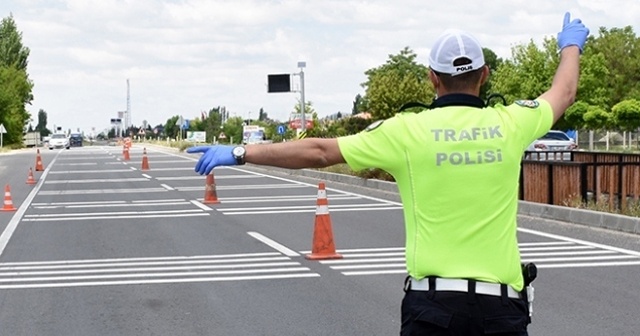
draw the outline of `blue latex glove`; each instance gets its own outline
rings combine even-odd
[[[566,47],[575,45],[579,47],[581,53],[582,53],[584,45],[589,34],[589,29],[582,23],[580,19],[575,19],[572,21],[570,21],[570,14],[571,13],[567,12],[564,17],[563,26],[562,31],[558,33],[557,39],[558,41],[558,46],[560,50]]]
[[[186,150],[187,153],[203,153],[195,167],[195,171],[202,175],[208,175],[214,167],[221,166],[228,166],[237,165],[237,161],[232,154],[232,151],[235,146],[218,145],[214,146],[205,146],[191,147]]]

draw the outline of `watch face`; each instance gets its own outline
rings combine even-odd
[[[245,149],[244,147],[238,146],[233,149],[232,154],[236,157],[240,157],[244,155],[246,150]]]

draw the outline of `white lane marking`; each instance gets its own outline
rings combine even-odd
[[[254,203],[277,202],[285,202],[289,203],[294,202],[309,202],[318,200],[316,195],[293,195],[291,196],[276,196],[248,197],[219,197],[219,200],[227,204],[236,203]],[[328,195],[328,199],[331,201],[336,200],[358,200],[362,198],[356,196],[344,195]]]
[[[130,170],[133,171],[137,171],[137,168],[133,167],[130,167]]]
[[[26,215],[25,218],[41,218],[64,217],[76,217],[89,216],[96,215],[94,216],[117,215],[147,215],[170,214],[181,213],[198,212],[202,212],[202,210],[196,209],[186,209],[182,210],[162,210],[140,211],[123,211],[113,212],[115,211],[107,212],[92,212],[76,213],[42,214]]]
[[[595,249],[596,248],[592,246],[580,245],[573,245],[572,246],[568,246],[546,247],[528,247],[520,248],[521,253],[522,252],[526,252],[547,251],[571,250],[593,249]]]
[[[205,211],[213,211],[213,209],[198,201],[194,200],[192,200],[191,203],[195,205]]]
[[[135,258],[129,259],[123,259],[113,262],[103,262],[103,261],[88,263],[58,263],[21,266],[7,266],[3,263],[0,267],[0,271],[47,270],[82,269],[97,269],[102,268],[106,269],[110,267],[123,267],[142,266],[146,267],[153,266],[180,265],[229,264],[235,264],[245,262],[264,262],[291,261],[291,258],[277,254],[274,256],[258,256],[234,258],[212,258],[206,259],[184,260],[177,259],[175,260],[168,259],[166,260],[162,259],[157,261],[142,261]],[[114,260],[112,259],[104,259],[107,260]]]
[[[244,253],[232,254],[210,255],[180,256],[146,257],[118,258],[92,259],[55,260],[49,261],[33,261],[11,262],[4,262],[0,263],[0,270],[9,269],[7,266],[20,266],[65,265],[88,264],[115,263],[114,265],[119,265],[116,263],[128,262],[170,261],[173,262],[207,260],[235,258],[256,257],[280,256],[280,253],[274,252],[259,252],[257,253]],[[286,260],[290,260],[289,258],[285,258]],[[245,259],[237,259],[241,261]]]
[[[233,208],[220,208],[219,211],[224,212],[249,211],[248,210],[254,211],[265,210],[285,210],[308,209],[316,209],[316,205],[311,205],[307,206],[291,206],[269,207],[255,207]],[[388,206],[387,204],[377,203],[362,204],[335,204],[329,205],[330,209],[338,208],[357,207],[377,207]]]
[[[405,274],[407,273],[406,269],[401,269],[403,270],[397,270],[377,271],[361,271],[345,272],[341,272],[346,276],[351,276],[366,275],[370,275],[391,274]]]
[[[38,282],[49,281],[71,281],[94,280],[122,279],[141,278],[177,277],[190,276],[204,276],[227,275],[259,274],[266,273],[295,272],[310,271],[308,267],[299,267],[274,268],[241,270],[226,270],[208,271],[186,272],[161,272],[134,274],[112,274],[90,275],[63,276],[45,277],[36,277],[18,278],[0,279],[0,283]]]
[[[236,215],[252,215],[273,214],[296,213],[315,213],[315,209],[310,210],[295,210],[281,211],[283,210],[277,211],[255,211],[235,212],[227,213],[223,212],[223,214],[231,216]],[[403,207],[397,207],[393,207],[371,208],[356,208],[336,209],[332,209],[331,212],[356,211],[368,211],[391,210],[401,210]]]
[[[566,256],[585,255],[608,254],[618,253],[617,252],[609,250],[596,249],[598,250],[580,251],[558,252],[553,252],[531,253],[521,253],[521,258],[530,257],[558,256]]]
[[[55,166],[90,166],[96,165],[99,163],[93,162],[88,162],[86,163],[59,163]]]
[[[253,280],[261,280],[282,279],[301,278],[320,277],[320,275],[316,273],[302,273],[300,274],[281,274],[273,275],[251,276],[219,277],[194,278],[174,279],[162,279],[138,280],[90,282],[54,283],[15,285],[0,285],[0,289],[18,289],[41,288],[53,288],[72,287],[95,286],[124,285],[151,284],[189,283],[204,282],[238,281]]]
[[[175,190],[174,188],[170,186],[165,184],[161,184],[161,186],[169,191]]]
[[[407,264],[403,263],[378,264],[356,265],[336,266],[332,266],[331,268],[336,270],[353,269],[366,269],[387,268],[405,268]]]
[[[631,255],[615,255],[611,256],[600,256],[582,257],[562,258],[522,258],[522,262],[526,263],[529,262],[547,262],[566,261],[570,260],[571,261],[590,261],[601,260],[624,259],[637,259],[638,257]]]
[[[56,175],[55,174],[75,174],[96,173],[114,173],[129,172],[132,170],[128,169],[113,169],[111,170],[78,170],[72,171],[68,170],[64,171],[52,171],[48,174]]]
[[[291,257],[295,257],[300,256],[300,254],[269,238],[257,232],[247,232],[249,235],[263,243],[271,247],[285,255]]]
[[[161,218],[191,217],[206,216],[210,216],[210,214],[202,212],[203,213],[195,213],[175,214],[153,215],[129,215],[107,216],[98,216],[76,217],[68,217],[48,218],[44,218],[24,219],[21,221],[30,222],[58,221],[77,221],[84,220],[107,219],[111,220],[124,219],[130,219]]]
[[[124,202],[117,204],[99,204],[77,205],[61,205],[39,206],[31,206],[35,209],[56,209],[61,208],[66,209],[89,208],[94,208],[117,207],[127,207],[150,206],[155,206],[178,205],[185,205],[191,203],[187,201],[180,201],[178,202],[164,202],[150,203],[152,202],[144,203],[124,203]]]
[[[405,251],[405,247],[385,247],[381,248],[366,248],[344,249],[337,249],[336,251],[339,253],[350,253],[355,252],[353,253],[368,252],[375,252],[379,251],[383,252],[392,251]],[[308,254],[312,252],[310,251],[301,251],[300,253],[304,254]]]
[[[0,277],[21,276],[52,275],[83,274],[119,273],[136,272],[147,272],[168,271],[177,270],[175,271],[188,270],[205,270],[228,269],[230,268],[234,269],[258,267],[272,267],[295,266],[299,266],[300,262],[290,261],[286,261],[282,262],[253,263],[241,264],[203,265],[192,265],[161,267],[130,267],[116,268],[94,269],[57,270],[49,271],[29,271],[9,272],[4,272],[0,273]]]
[[[9,222],[0,236],[0,257],[5,249],[8,242],[12,236],[30,204],[38,193],[47,177],[50,172],[51,167],[52,167],[58,158],[61,152],[60,150],[56,155],[39,178],[37,183],[32,190],[27,196],[23,202]]]
[[[172,203],[170,202],[186,201],[186,199],[159,199],[157,200],[134,200],[130,202],[135,203],[152,203],[163,202],[167,202]]]
[[[68,184],[89,183],[114,183],[127,182],[131,182],[150,181],[145,178],[116,178],[114,179],[96,179],[74,180],[58,180],[46,181],[45,184]]]
[[[620,266],[633,266],[640,265],[640,261],[622,261],[618,262],[603,262],[581,263],[571,263],[551,264],[547,264],[535,265],[539,268],[550,268],[548,269],[557,268],[567,268],[572,267],[570,268],[585,267],[597,267]]]
[[[172,214],[179,213],[202,212],[198,209],[186,209],[184,210],[172,210],[138,211],[133,211],[111,212],[101,212],[79,213],[43,214],[32,214],[23,216],[26,218],[42,218],[65,217],[74,217],[89,216],[96,215],[94,216],[111,215],[135,215],[158,214]]]
[[[322,264],[344,264],[361,263],[365,262],[370,263],[396,262],[404,262],[405,258],[403,257],[401,258],[388,258],[372,259],[374,258],[366,259],[348,259],[324,260],[318,261]]]
[[[164,188],[135,188],[133,189],[102,189],[80,190],[51,190],[41,191],[38,195],[71,195],[94,194],[105,194],[128,193],[140,193],[163,192],[168,191]]]
[[[146,174],[142,174],[142,176],[148,179],[152,179],[152,177],[150,175]]]
[[[248,179],[261,178],[260,176],[246,175],[219,175],[214,177],[215,180],[230,179]],[[207,177],[198,175],[196,176],[188,176],[166,177],[159,177],[156,179],[161,180],[203,180]]]
[[[176,168],[153,168],[153,171],[180,171],[189,170],[193,171],[194,168],[193,167],[189,167],[181,168],[183,167],[178,167]]]
[[[303,188],[307,187],[303,185],[289,184],[265,184],[263,185],[240,185],[218,186],[215,188],[218,190],[238,190],[259,189],[282,189]],[[205,185],[201,187],[177,187],[176,189],[180,191],[202,191],[205,189]]]
[[[177,164],[182,163],[174,160],[157,160],[156,158],[162,157],[160,156],[153,156],[147,155],[148,159],[150,163],[159,164],[170,163],[174,164],[179,163]],[[189,169],[194,170],[194,168],[193,166],[189,166]],[[177,167],[180,168],[182,167]]]
[[[123,204],[127,202],[125,201],[108,201],[104,200],[106,201],[97,201],[75,202],[63,202],[41,203],[31,203],[32,206],[65,206],[70,205],[68,206],[75,205],[93,205],[114,204]]]
[[[559,240],[571,242],[578,244],[582,244],[594,247],[599,248],[616,251],[621,253],[626,254],[634,255],[640,257],[640,252],[626,249],[619,248],[607,245],[595,243],[587,241],[576,239],[571,238],[559,235],[551,234],[529,229],[519,228],[518,227],[518,231],[549,238]]]
[[[526,247],[545,246],[550,246],[565,245],[569,245],[573,244],[571,242],[559,241],[555,241],[551,242],[525,242],[517,244],[521,247]]]

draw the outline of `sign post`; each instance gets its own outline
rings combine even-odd
[[[3,146],[3,134],[7,133],[6,129],[3,124],[0,124],[0,148],[4,147]]]

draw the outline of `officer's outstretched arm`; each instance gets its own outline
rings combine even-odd
[[[565,111],[575,100],[580,72],[579,59],[583,49],[584,44],[589,33],[589,29],[578,19],[570,20],[570,14],[566,13],[564,18],[562,31],[558,33],[558,46],[560,50],[560,62],[555,75],[550,89],[538,98],[543,99],[550,103],[554,114],[554,123],[563,115]]]
[[[246,152],[245,161],[249,163],[295,169],[304,168],[318,168],[325,167],[340,163],[346,163],[340,152],[337,139],[306,138],[306,139],[281,143],[269,144],[247,145]]]

